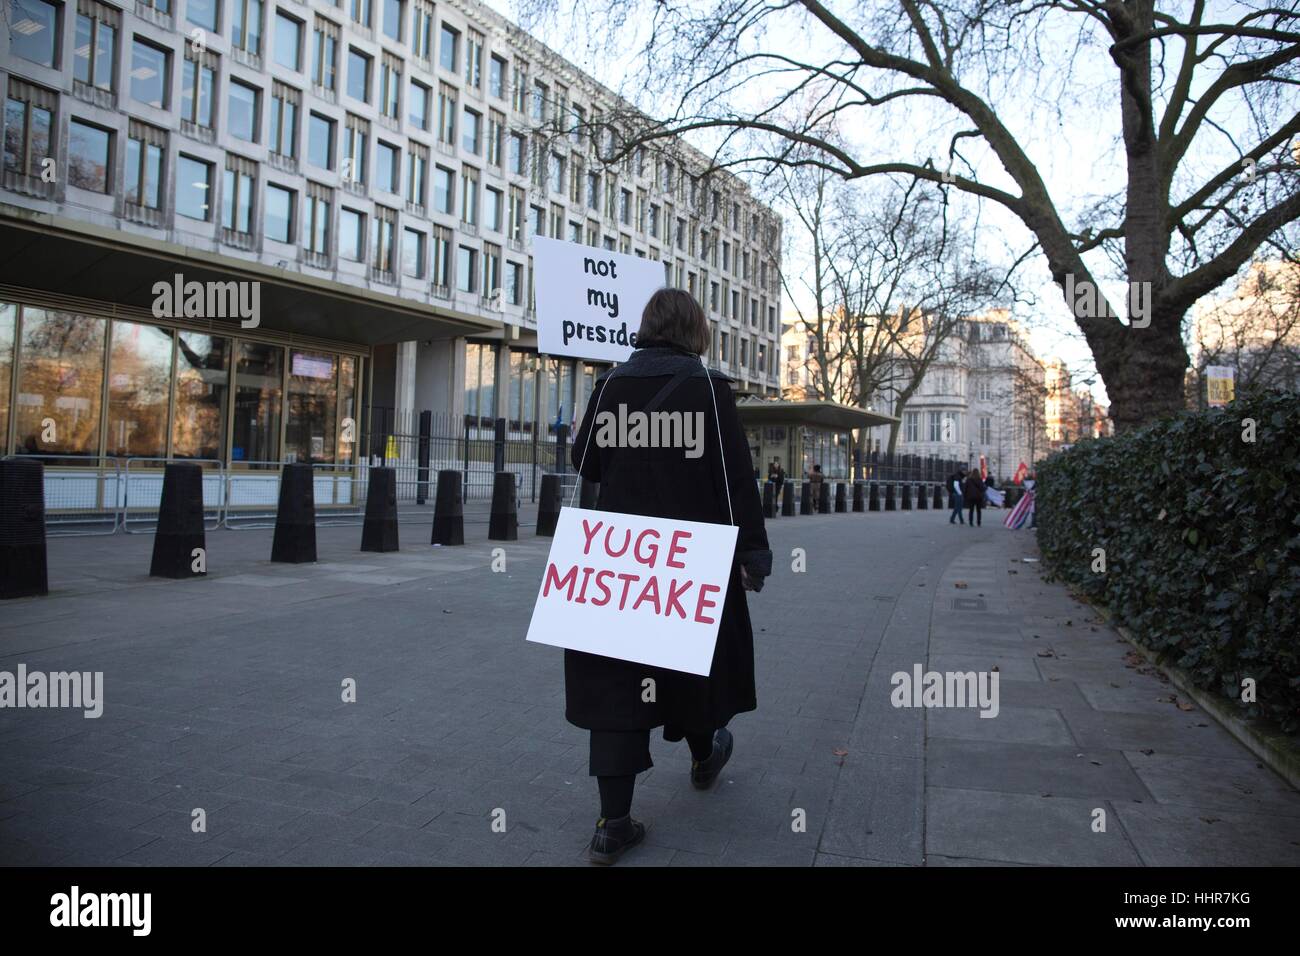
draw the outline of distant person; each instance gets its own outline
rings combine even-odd
[[[1036,497],[1034,489],[1036,488],[1036,478],[1032,472],[1025,477],[1023,484],[1026,496],[1029,500],[1028,510],[1029,514],[1029,528],[1036,528]]]
[[[643,311],[635,349],[630,358],[597,381],[573,447],[572,460],[583,478],[600,484],[597,510],[738,527],[737,542],[709,676],[700,676],[574,650],[564,651],[566,720],[590,732],[589,773],[597,779],[601,812],[587,852],[592,863],[610,864],[644,840],[645,827],[630,816],[636,775],[653,767],[649,749],[651,730],[662,726],[665,741],[687,741],[692,759],[688,775],[695,790],[709,789],[732,755],[734,740],[726,726],[734,715],[756,709],[752,627],[744,591],[759,591],[772,565],[750,447],[739,419],[729,377],[707,370],[700,357],[710,346],[710,328],[700,305],[684,290],[665,288],[653,293]],[[652,402],[669,413],[702,414],[706,422],[704,455],[687,458],[680,448],[588,444],[598,410],[625,407],[636,413]],[[653,679],[655,693],[647,700],[645,679]],[[682,801],[672,804],[675,817]]]
[[[808,477],[811,488],[811,496],[813,511],[815,512],[819,510],[824,477],[820,464],[814,464],[811,472]]]
[[[982,512],[985,501],[985,485],[978,473],[972,471],[965,480],[963,484],[963,498],[967,510],[968,524],[973,527],[982,525]]]
[[[950,524],[957,523],[965,524],[963,516],[963,485],[966,475],[966,469],[960,467],[948,477],[947,484],[950,500],[951,511],[950,516]]]
[[[774,484],[776,496],[779,500],[781,494],[783,485],[785,481],[785,473],[784,469],[781,465],[779,457],[774,457],[769,466],[768,473],[768,480]]]

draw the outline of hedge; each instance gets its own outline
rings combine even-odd
[[[1135,639],[1157,652],[1160,660],[1186,670],[1198,687],[1234,699],[1247,716],[1265,716],[1289,734],[1300,727],[1300,396],[1262,393],[1242,397],[1224,408],[1181,415],[1117,437],[1085,441],[1044,461],[1038,468],[1037,537],[1049,573],[1110,610],[1117,622],[1130,628]],[[1256,704],[1242,702],[1242,681],[1255,679]],[[1105,572],[1097,572],[1097,548],[1104,549]]]

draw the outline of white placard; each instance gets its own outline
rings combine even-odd
[[[529,641],[706,676],[710,668],[736,546],[737,528],[732,526],[564,507],[561,511],[527,635]]]
[[[652,294],[664,286],[664,263],[585,245],[535,236],[533,242],[538,351],[545,354],[618,362],[626,361],[632,352],[643,309]]]

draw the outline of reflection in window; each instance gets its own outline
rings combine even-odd
[[[9,34],[9,53],[48,67],[56,67],[56,60],[58,11],[55,4],[41,0],[8,0],[4,8],[6,27]]]
[[[110,354],[107,454],[120,456],[160,458],[166,455],[166,431],[172,360],[172,334],[170,330],[137,323],[114,321]]]
[[[285,460],[301,462],[334,462],[338,392],[336,378],[338,367],[338,356],[291,350],[288,392],[288,415],[285,440]]]
[[[9,416],[10,412],[9,405],[13,367],[13,361],[17,314],[17,305],[0,302],[0,454],[8,450],[7,443]]]
[[[75,120],[69,122],[69,157],[68,162],[69,184],[76,187],[103,193],[108,192],[111,133],[107,130]]]
[[[495,417],[495,380],[496,346],[491,343],[466,343],[466,366],[464,396],[466,421],[491,428]]]
[[[132,54],[130,94],[132,98],[145,104],[160,109],[167,109],[168,103],[169,53],[136,38],[133,43]]]
[[[241,340],[238,347],[236,367],[231,462],[272,463],[278,460],[280,430],[283,351],[281,347]]]
[[[17,452],[75,455],[96,455],[99,450],[99,429],[106,323],[101,319],[68,313],[24,307],[22,315],[21,365],[16,414]]]
[[[339,402],[340,415],[338,448],[336,460],[341,464],[351,464],[357,439],[357,411],[356,404],[357,358],[353,356],[343,356],[340,361],[339,392]]]
[[[172,456],[179,458],[224,459],[224,433],[225,411],[229,387],[230,341],[226,338],[180,330],[177,337],[175,412],[172,435]]]

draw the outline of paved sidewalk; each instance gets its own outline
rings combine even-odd
[[[579,864],[596,815],[595,786],[586,773],[586,735],[563,721],[562,652],[523,641],[548,542],[524,528],[520,542],[505,544],[507,571],[493,574],[485,525],[470,524],[466,548],[428,548],[428,522],[404,515],[399,554],[359,554],[359,527],[321,529],[318,565],[270,565],[270,531],[216,532],[208,537],[208,579],[178,582],[147,578],[150,536],[51,540],[51,596],[0,605],[0,669],[104,671],[106,709],[97,721],[60,710],[0,710],[0,863],[279,865]],[[701,795],[688,786],[686,745],[652,744],[656,766],[639,780],[634,812],[650,826],[648,841],[624,865],[1300,864],[1300,797],[1206,716],[1169,701],[1175,691],[1126,657],[1127,646],[1056,586],[1040,582],[1030,535],[1004,531],[994,510],[982,530],[948,526],[943,511],[784,517],[769,524],[777,564],[770,584],[752,598],[760,709],[733,721],[737,751],[715,791]],[[1000,715],[892,707],[891,676],[917,666],[942,671],[999,671]],[[791,573],[794,548],[806,551],[807,573]],[[356,680],[357,702],[340,700],[345,678]],[[191,832],[195,808],[206,812],[207,832]],[[1106,832],[1092,832],[1096,809],[1105,810]]]

